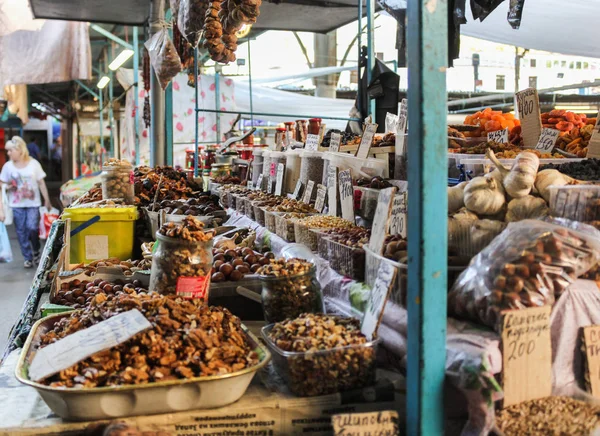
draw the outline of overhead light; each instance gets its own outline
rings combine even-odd
[[[133,56],[134,52],[133,50],[129,49],[124,49],[109,65],[109,69],[113,71],[115,71],[123,65],[127,60]]]
[[[108,76],[103,76],[99,81],[97,85],[98,88],[101,89],[105,88],[108,83],[109,83],[110,79]]]
[[[238,39],[246,37],[249,34],[252,27],[252,25],[250,24],[243,24],[239,31],[237,31],[235,35],[236,35]]]
[[[561,110],[578,111],[597,111],[599,107],[587,105],[579,105],[575,104],[573,105],[559,105],[555,106],[555,109]]]

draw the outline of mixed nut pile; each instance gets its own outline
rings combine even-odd
[[[295,394],[302,396],[323,395],[346,390],[359,388],[371,384],[375,377],[375,364],[376,350],[368,343],[367,338],[360,332],[360,322],[356,319],[320,314],[303,314],[296,318],[276,323],[268,335],[273,344],[281,350],[298,354],[286,357],[287,367],[282,372],[288,377],[288,385]]]
[[[204,196],[196,198],[190,198],[184,201],[170,200],[164,200],[160,202],[159,207],[161,210],[165,210],[165,213],[175,215],[183,215],[200,216],[209,215],[217,211],[222,211],[222,208],[218,204],[218,197],[214,196]]]
[[[173,296],[162,296],[157,294],[141,295],[133,293],[111,296],[97,295],[88,307],[62,319],[52,329],[41,337],[41,348],[78,331],[89,327],[128,310],[137,309],[149,320],[153,328],[139,333],[127,341],[113,348],[97,353],[69,368],[47,378],[43,383],[53,387],[82,388],[140,384],[198,377],[229,374],[257,364],[258,356],[252,349],[242,328],[240,320],[226,309],[218,307],[211,307]]]
[[[103,164],[101,176],[102,184],[102,199],[124,199],[128,204],[133,204],[134,200],[134,188],[133,167],[129,161],[111,158]]]
[[[259,268],[257,272],[261,277],[263,286],[262,299],[265,318],[268,322],[275,322],[295,317],[305,312],[318,313],[323,312],[323,305],[320,286],[315,275],[315,268],[313,264],[301,259],[277,259]]]
[[[188,179],[186,173],[168,166],[151,168],[146,166],[136,167],[134,174],[134,182],[136,199],[136,203],[142,206],[147,206],[153,202],[158,188],[157,202],[167,199],[172,200],[185,199],[194,197],[194,193],[201,190],[199,186],[194,182]]]

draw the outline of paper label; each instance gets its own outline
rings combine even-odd
[[[375,254],[382,254],[384,242],[389,228],[389,221],[391,212],[392,202],[397,189],[398,188],[392,187],[381,190],[378,197],[378,201],[373,221],[371,236],[369,242],[369,247]]]
[[[86,259],[105,259],[109,258],[109,252],[108,235],[86,235],[84,239],[85,249],[85,253]]]
[[[176,294],[184,298],[191,299],[197,299],[208,300],[208,297],[210,285],[210,275],[197,277],[180,277],[177,279],[176,290]]]
[[[342,218],[350,221],[354,223],[355,222],[354,203],[354,190],[352,184],[351,170],[350,169],[341,171],[339,173],[339,184],[340,200],[342,212]]]
[[[249,180],[248,179],[247,184],[248,189],[253,190],[254,190],[254,186],[251,180]]]
[[[407,200],[408,192],[405,191],[395,195],[393,200],[390,220],[389,229],[389,234],[394,235],[399,234],[402,238],[406,239],[407,235]]]
[[[329,148],[331,152],[338,152],[341,142],[341,136],[339,133],[333,132],[331,133],[330,142],[330,146]]]
[[[280,163],[277,167],[276,182],[275,191],[275,195],[277,195],[281,196],[282,194],[283,183],[285,170],[285,165],[284,163]]]
[[[554,148],[560,132],[559,130],[548,128],[543,128],[537,144],[535,147],[536,150],[538,150],[542,153],[551,153]]]
[[[88,328],[76,332],[37,351],[29,368],[29,378],[34,381],[39,381],[70,367],[98,352],[112,348],[128,340],[141,331],[152,328],[151,323],[136,308],[110,318]]]
[[[398,118],[395,147],[395,154],[399,156],[406,156],[406,138],[405,136],[407,124],[407,99],[402,99],[400,107],[400,112]]]
[[[592,393],[595,397],[600,397],[600,325],[591,325],[583,328],[583,338],[582,345],[585,355],[585,368],[586,372],[585,376],[586,386],[587,390]]]
[[[314,186],[315,182],[311,180],[307,183],[307,184],[302,201],[302,202],[306,204],[310,204],[310,201],[312,197],[312,193]]]
[[[502,143],[504,144],[509,142],[509,135],[508,128],[491,132],[488,133],[487,136],[488,141],[492,141],[498,143]]]
[[[552,358],[550,336],[550,320],[551,306],[544,306],[519,310],[503,311],[503,315],[501,336],[502,340],[503,369],[502,374],[504,397],[504,407],[525,401],[552,395]]]
[[[377,130],[378,124],[374,123],[368,123],[365,128],[361,140],[359,147],[355,156],[362,159],[366,159],[368,156],[373,142],[374,136]]]
[[[269,194],[273,193],[273,187],[275,179],[275,177],[273,176],[269,176],[269,177],[267,185],[267,193]]]
[[[262,186],[264,177],[263,174],[260,174],[258,178],[257,183],[256,190],[262,190]]]
[[[319,146],[319,135],[312,134],[308,134],[306,142],[305,149],[317,151]]]
[[[337,168],[331,165],[328,168],[327,182],[328,192],[328,215],[337,216],[337,194],[338,190],[337,185]]]
[[[542,126],[540,109],[539,104],[539,99],[537,90],[533,88],[528,88],[515,94],[517,102],[519,117],[521,123],[522,135],[525,148],[534,148],[536,145],[541,134]]]
[[[314,208],[320,213],[322,212],[325,202],[325,198],[327,190],[327,188],[321,184],[317,184],[317,191],[315,204]]]
[[[302,182],[299,180],[298,180],[295,187],[294,191],[292,195],[293,199],[298,199],[298,197],[302,188]]]
[[[378,412],[340,414],[332,416],[333,435],[338,436],[395,436],[399,435],[399,417],[397,411],[382,411]]]
[[[376,280],[369,295],[365,311],[361,325],[361,331],[370,341],[377,336],[377,332],[385,306],[387,300],[396,276],[397,271],[395,267],[388,262],[381,262],[378,271]]]
[[[269,176],[274,178],[276,176],[277,164],[275,163],[270,163],[269,172]]]

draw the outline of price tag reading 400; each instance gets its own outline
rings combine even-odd
[[[524,145],[525,148],[535,148],[541,133],[542,127],[538,93],[536,89],[532,88],[528,88],[515,94],[516,96],[518,111],[520,120]]]
[[[340,199],[342,211],[342,218],[350,221],[354,223],[355,219],[354,214],[354,190],[353,190],[351,174],[350,170],[339,171],[339,183]]]

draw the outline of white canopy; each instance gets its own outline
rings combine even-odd
[[[509,8],[508,0],[499,5],[483,22],[473,20],[469,5],[466,14],[467,24],[461,26],[461,34],[487,40],[526,48],[579,56],[592,57],[600,57],[600,50],[597,45],[600,37],[597,26],[600,2],[596,0],[525,0],[520,29],[513,29],[507,21],[507,16]]]

